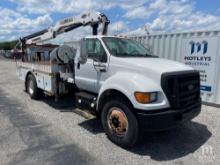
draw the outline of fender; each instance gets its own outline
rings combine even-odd
[[[97,101],[99,103],[100,98],[104,92],[110,89],[113,89],[118,91],[122,93],[128,98],[135,108],[141,108],[140,106],[137,106],[137,103],[135,99],[134,98],[134,93],[138,91],[143,92],[149,92],[162,91],[161,87],[155,82],[147,77],[142,75],[142,74],[127,72],[119,72],[112,76],[104,82],[103,83],[101,89],[100,89]],[[142,106],[142,108],[145,108],[145,107]],[[98,105],[97,108],[98,110]]]
[[[20,66],[17,66],[17,74],[20,80],[26,81],[27,75],[29,74],[33,74],[34,75],[33,71],[30,69],[24,68]]]
[[[35,76],[34,72],[31,70],[27,70],[25,77],[25,83],[26,81],[26,80],[29,74],[30,74],[34,75],[35,78]]]

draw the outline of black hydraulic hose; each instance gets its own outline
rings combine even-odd
[[[55,74],[55,101],[58,101],[59,97],[59,87],[60,77],[60,73],[58,72],[56,73]]]
[[[68,63],[70,71],[73,73],[73,78],[75,82],[75,61],[73,59],[68,61],[70,62]]]

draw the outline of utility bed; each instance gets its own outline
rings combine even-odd
[[[35,75],[36,80],[38,88],[39,88],[46,92],[50,95],[55,95],[57,90],[56,84],[57,85],[59,85],[59,92],[58,94],[60,95],[68,93],[68,90],[65,83],[67,82],[70,83],[74,83],[74,80],[73,73],[68,70],[67,64],[62,64],[58,61],[51,57],[51,52],[58,47],[55,45],[31,45],[27,48],[27,52],[22,61],[18,61],[16,62],[17,70],[17,74],[20,79],[24,81],[25,81],[28,76],[28,74],[32,74]],[[57,79],[59,79],[62,81],[57,82]]]

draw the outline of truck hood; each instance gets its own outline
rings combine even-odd
[[[192,70],[194,69],[184,64],[177,62],[161,58],[119,58],[119,63],[129,67],[130,69],[130,67],[134,68],[138,70],[147,71],[156,72],[161,74],[165,72],[170,72],[185,71]]]
[[[138,74],[142,74],[142,75],[152,79],[152,80],[156,81],[160,81],[161,77],[162,74],[168,72],[172,72],[187,71],[194,70],[194,69],[184,64],[177,62],[161,58],[122,58],[114,57],[112,58],[111,59],[111,64],[116,66],[112,68],[114,68],[117,70],[122,70],[128,72],[132,72]]]

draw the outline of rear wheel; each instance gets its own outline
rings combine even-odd
[[[127,103],[125,99],[117,98],[106,103],[104,106],[101,117],[102,121],[103,127],[109,139],[115,143],[123,147],[130,147],[134,145],[137,142],[139,134],[138,122],[136,117],[132,111],[132,107]]]
[[[39,99],[40,95],[40,90],[37,86],[37,83],[35,77],[33,75],[29,75],[27,78],[26,86],[26,90],[32,99]]]

